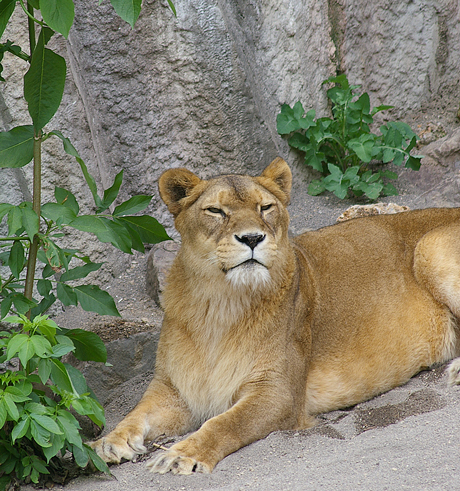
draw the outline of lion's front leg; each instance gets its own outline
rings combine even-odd
[[[176,435],[185,433],[193,429],[191,413],[174,388],[156,379],[153,379],[138,405],[117,425],[115,429],[106,436],[90,444],[102,459],[109,463],[119,463],[123,459],[130,460],[146,451],[144,442],[152,440],[161,435]]]
[[[167,451],[157,456],[146,464],[152,472],[162,474],[170,471],[177,474],[190,474],[194,472],[210,473],[218,462],[231,453],[256,440],[263,438],[274,430],[292,428],[296,426],[296,419],[292,412],[292,400],[289,396],[281,402],[279,392],[275,398],[273,392],[248,395],[241,399],[229,410],[205,422],[201,428],[184,440],[174,445]]]

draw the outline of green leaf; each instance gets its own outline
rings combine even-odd
[[[129,234],[131,238],[131,247],[136,250],[141,252],[144,253],[145,251],[144,245],[140,236],[136,229],[135,229],[126,222],[122,222],[122,221],[116,218],[114,218],[114,222],[122,226],[126,229]]]
[[[8,203],[0,203],[0,222],[6,214],[10,211],[13,206],[14,205],[12,205]]]
[[[323,85],[329,83],[334,83],[339,85],[341,89],[346,90],[350,88],[348,80],[346,76],[346,74],[341,74],[341,75],[330,77],[321,84]]]
[[[75,347],[67,344],[60,344],[58,343],[52,347],[52,352],[54,357],[59,358],[69,353],[70,352],[74,351]]]
[[[51,446],[42,449],[44,455],[48,463],[51,458],[55,457],[60,450],[64,447],[65,443],[65,438],[63,434],[56,434],[52,433],[50,436],[50,440]]]
[[[25,258],[24,249],[20,241],[16,240],[13,245],[11,249],[8,261],[8,265],[14,277],[18,279],[24,267],[25,263]]]
[[[398,195],[398,192],[394,186],[390,183],[386,183],[382,191],[385,196],[394,196]]]
[[[388,163],[392,161],[395,157],[397,150],[393,148],[387,147],[382,147],[383,151],[383,153],[381,159],[383,163]]]
[[[11,308],[13,302],[12,295],[8,295],[3,298],[3,299],[1,303],[0,316],[0,320],[4,318],[9,312]]]
[[[72,452],[76,463],[79,467],[84,468],[88,465],[89,457],[87,451],[85,447],[79,448],[78,446],[74,445],[72,448]]]
[[[62,274],[60,281],[65,282],[77,279],[85,278],[89,273],[97,270],[101,267],[103,263],[89,263],[82,266],[76,267]]]
[[[0,168],[15,168],[22,167],[30,162],[33,158],[33,149],[34,133],[33,126],[28,125],[26,126],[19,126],[14,128],[7,132],[0,132]]]
[[[330,175],[324,178],[323,182],[327,190],[332,192],[341,199],[343,199],[347,196],[350,180],[344,178],[345,176],[342,171],[339,167],[332,164],[328,164],[328,168]],[[347,169],[348,172],[351,169]]]
[[[42,28],[38,43],[33,54],[29,70],[24,77],[24,96],[28,104],[29,113],[34,123],[34,128],[37,133],[49,122],[56,112],[61,102],[65,84],[66,74],[66,64],[64,59],[49,49],[45,48],[44,38],[47,35],[46,28]]]
[[[71,339],[76,349],[73,356],[82,361],[93,361],[106,363],[107,359],[107,353],[106,348],[99,336],[92,332],[79,329],[75,329],[71,330],[63,330],[65,335]]]
[[[70,444],[75,445],[80,448],[82,447],[82,441],[79,432],[80,425],[74,416],[69,412],[62,409],[58,411],[58,415],[56,421],[60,427],[65,437]]]
[[[365,114],[369,114],[370,112],[370,99],[368,94],[367,93],[363,93],[356,101],[349,104],[349,108],[353,110],[359,110],[360,113]]]
[[[110,242],[110,243],[124,252],[131,253],[131,239],[128,233],[123,227],[116,223],[105,218],[91,215],[84,215],[78,217],[70,223],[70,226],[79,230],[94,233],[101,242]]]
[[[66,368],[69,376],[72,382],[72,384],[76,392],[81,396],[88,393],[89,391],[85,378],[81,372],[70,364],[64,363]]]
[[[50,355],[52,351],[52,348],[50,343],[44,336],[40,335],[32,335],[29,342],[33,345],[34,353],[41,358]]]
[[[3,428],[4,426],[8,415],[6,402],[2,399],[4,398],[0,398],[0,428]]]
[[[28,361],[35,355],[35,351],[34,346],[31,341],[28,337],[26,344],[25,342],[18,351],[18,357],[21,362],[22,366],[25,367]]]
[[[55,222],[60,226],[66,224],[66,225],[73,221],[76,217],[75,212],[69,207],[61,204],[55,203],[47,203],[42,206],[41,211],[41,215],[46,218]]]
[[[13,294],[10,297],[15,307],[20,314],[24,314],[37,305],[37,303],[33,301],[28,299],[21,293],[18,292]],[[3,310],[2,308],[2,312],[3,314]]]
[[[50,441],[50,432],[48,431],[31,418],[30,419],[30,428],[32,436],[37,443],[44,448],[49,447],[52,445]]]
[[[31,458],[33,468],[38,472],[36,473],[44,474],[48,474],[50,473],[46,467],[44,462],[40,459],[37,457],[33,455]],[[33,482],[35,482],[36,485],[38,482],[38,480],[37,480]]]
[[[168,2],[168,4],[173,13],[176,18],[177,16],[177,15],[175,7],[172,1],[171,0],[167,0]],[[100,470],[102,470],[98,468],[100,467],[95,466]],[[104,470],[103,472],[105,472]]]
[[[72,0],[40,0],[39,6],[43,19],[50,28],[62,34],[66,38],[67,38],[74,19],[74,5]]]
[[[113,299],[107,292],[103,291],[98,287],[94,285],[81,285],[74,288],[76,294],[79,302],[84,310],[98,313],[102,315],[111,315],[121,317],[116,307]]]
[[[21,207],[22,220],[22,224],[25,230],[27,235],[32,242],[34,237],[38,233],[39,229],[39,218],[33,209],[27,206]]]
[[[13,336],[10,340],[8,344],[7,351],[7,360],[8,360],[14,357],[22,348],[28,341],[29,340],[29,336],[25,334],[21,333]]]
[[[379,197],[384,186],[380,179],[378,182],[370,182],[370,179],[368,182],[362,181],[359,182],[353,186],[353,191],[360,191],[360,193],[364,193],[369,199],[374,200]],[[380,176],[376,177],[379,179]],[[373,175],[376,176],[376,174]]]
[[[295,116],[294,111],[288,104],[283,104],[281,108],[281,112],[277,116],[277,130],[280,135],[290,134],[292,132],[299,129],[300,125],[298,121]]]
[[[405,155],[403,151],[400,151],[396,152],[393,160],[393,164],[399,166],[400,166],[404,163],[405,157]]]
[[[37,315],[41,314],[47,311],[50,307],[56,300],[56,298],[52,292],[48,297],[43,298],[39,303],[38,305],[31,309],[31,316],[33,317]]]
[[[316,113],[317,112],[313,109],[312,109],[306,113],[305,117],[300,118],[299,120],[299,124],[301,128],[306,130],[313,126],[316,124],[314,120]]]
[[[39,279],[37,282],[37,289],[39,294],[44,297],[48,297],[52,288],[52,284],[50,280],[43,279]]]
[[[127,22],[133,27],[140,13],[142,0],[110,0],[110,1],[116,12],[121,18]]]
[[[112,215],[117,217],[129,215],[137,213],[145,209],[149,204],[153,196],[141,195],[136,195],[127,200],[116,207]]]
[[[344,199],[347,197],[348,193],[348,187],[344,182],[336,184],[333,188],[329,189],[340,199]]]
[[[7,225],[8,223],[8,234],[11,236],[16,234],[22,227],[22,214],[20,206],[12,206],[8,214]]]
[[[50,377],[54,384],[61,389],[65,390],[71,393],[74,393],[74,388],[68,375],[67,370],[62,362],[56,359],[51,358],[51,366]]]
[[[57,298],[61,301],[63,305],[68,306],[73,305],[77,305],[78,301],[77,295],[73,288],[63,283],[59,282],[57,284]]]
[[[41,426],[47,430],[52,433],[58,434],[62,434],[61,430],[55,421],[51,418],[49,416],[31,413],[29,416]]]
[[[29,396],[33,390],[33,386],[29,379],[21,379],[15,384],[17,385],[7,387],[5,390],[15,396],[15,402],[23,402],[29,399],[28,395]]]
[[[5,475],[1,476],[0,479],[0,491],[5,491],[9,489],[13,482],[13,478],[11,475],[12,468],[10,472],[10,470],[4,469]],[[13,469],[14,467],[15,462],[16,461],[13,460],[9,461],[13,463]]]
[[[77,400],[73,400],[72,405],[75,410],[82,415],[86,415],[94,422],[99,426],[105,425],[105,421],[104,412],[102,406],[94,399],[90,397],[81,397]]]
[[[30,402],[26,404],[25,409],[26,411],[30,413],[41,414],[43,415],[48,413],[49,411],[47,407],[39,403],[34,402]]]
[[[120,187],[122,183],[123,175],[123,170],[117,174],[111,187],[104,191],[104,194],[101,206],[97,209],[97,213],[100,213],[106,210],[113,202],[117,198]]]
[[[79,212],[79,206],[77,201],[74,195],[69,191],[65,189],[56,186],[54,194],[56,200],[58,204],[65,206],[73,212],[76,217]]]
[[[308,187],[308,194],[313,195],[311,196],[316,196],[320,194],[326,190],[325,186],[322,180],[314,180],[312,181],[311,181]]]
[[[38,364],[38,374],[42,383],[46,385],[46,383],[50,377],[51,370],[52,366],[51,363],[52,363],[49,359],[41,358]]]
[[[373,116],[379,112],[391,109],[395,106],[383,105],[379,105],[381,106],[374,107],[371,112],[372,117]]]
[[[76,159],[80,166],[83,174],[92,194],[96,207],[101,207],[102,203],[100,198],[97,193],[97,187],[96,183],[94,179],[88,171],[86,165],[68,138],[64,137],[61,132],[54,130],[49,134],[56,136],[62,140],[63,144],[64,150],[67,154],[72,156]]]
[[[305,163],[310,166],[314,169],[320,172],[323,172],[323,163],[326,159],[325,154],[321,152],[317,152],[312,145],[305,153]]]
[[[330,173],[330,177],[329,175],[325,180],[331,181],[332,179],[338,182],[342,179],[343,173],[341,169],[337,166],[333,164],[328,164],[327,166]]]
[[[106,463],[92,448],[86,445],[85,446],[85,447],[90,458],[96,469],[107,474],[111,474],[107,464]]]
[[[302,151],[306,152],[310,151],[311,148],[313,148],[308,137],[302,133],[296,132],[289,138],[288,143],[291,147],[296,148]]]
[[[11,433],[12,442],[14,445],[14,442],[18,439],[22,438],[27,432],[29,428],[29,420],[26,416],[26,418],[20,420],[14,427]]]
[[[10,394],[6,393],[6,390],[3,394],[2,399],[5,405],[7,411],[9,415],[14,421],[18,421],[18,420],[20,416],[17,405],[13,399]]]
[[[16,0],[2,0],[0,3],[0,37],[2,36],[12,14],[15,8]]]
[[[142,241],[145,243],[155,244],[166,240],[170,240],[170,238],[167,234],[163,226],[154,218],[145,214],[144,216],[131,216],[119,217],[117,221],[127,224],[135,230],[139,235]]]
[[[62,266],[61,257],[59,253],[59,247],[50,239],[42,236],[42,246],[46,256],[48,262],[51,267],[55,270],[59,269]]]
[[[347,145],[349,149],[356,153],[359,159],[363,162],[368,163],[372,160],[373,154],[373,150],[375,143],[375,139],[374,135],[370,134],[364,134],[357,138],[349,140]]]
[[[396,179],[398,178],[398,174],[396,172],[388,171],[390,170],[385,170],[381,172],[382,177],[384,177],[390,179]]]
[[[420,169],[421,165],[421,160],[424,156],[409,156],[406,162],[405,167],[414,170],[418,171]]]

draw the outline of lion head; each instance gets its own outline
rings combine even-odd
[[[242,175],[225,175],[203,180],[186,169],[172,169],[165,172],[159,180],[159,190],[162,198],[175,218],[175,226],[182,238],[181,256],[186,258],[183,262],[186,268],[196,276],[198,271],[201,277],[199,281],[224,282],[235,289],[250,288],[254,290],[268,288],[282,272],[286,249],[288,248],[288,230],[289,218],[286,207],[289,201],[292,178],[291,172],[284,159],[276,158],[258,178]]]

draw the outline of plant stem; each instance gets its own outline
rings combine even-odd
[[[40,129],[34,136],[33,152],[34,154],[33,181],[33,209],[40,218],[41,206],[41,153],[42,133]],[[39,244],[39,239],[36,234],[30,247],[27,263],[27,270],[24,296],[30,300],[32,299],[34,279],[37,255]],[[29,310],[27,316],[30,320],[31,311]]]
[[[30,61],[31,59],[36,46],[35,29],[35,21],[33,16],[34,12],[34,8],[28,1],[27,5],[28,21],[29,40],[30,52]]]
[[[27,241],[31,240],[27,237],[26,237],[20,236],[22,237],[0,237],[0,242],[5,241]],[[2,246],[0,247],[4,247],[6,246]]]

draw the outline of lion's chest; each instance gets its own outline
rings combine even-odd
[[[234,402],[235,395],[241,386],[247,381],[253,370],[254,362],[246,353],[240,352],[237,346],[229,346],[222,343],[215,346],[209,346],[202,348],[196,345],[183,352],[180,357],[170,359],[168,364],[169,374],[171,381],[189,407],[196,419],[201,423],[208,419],[224,412],[230,408]]]

